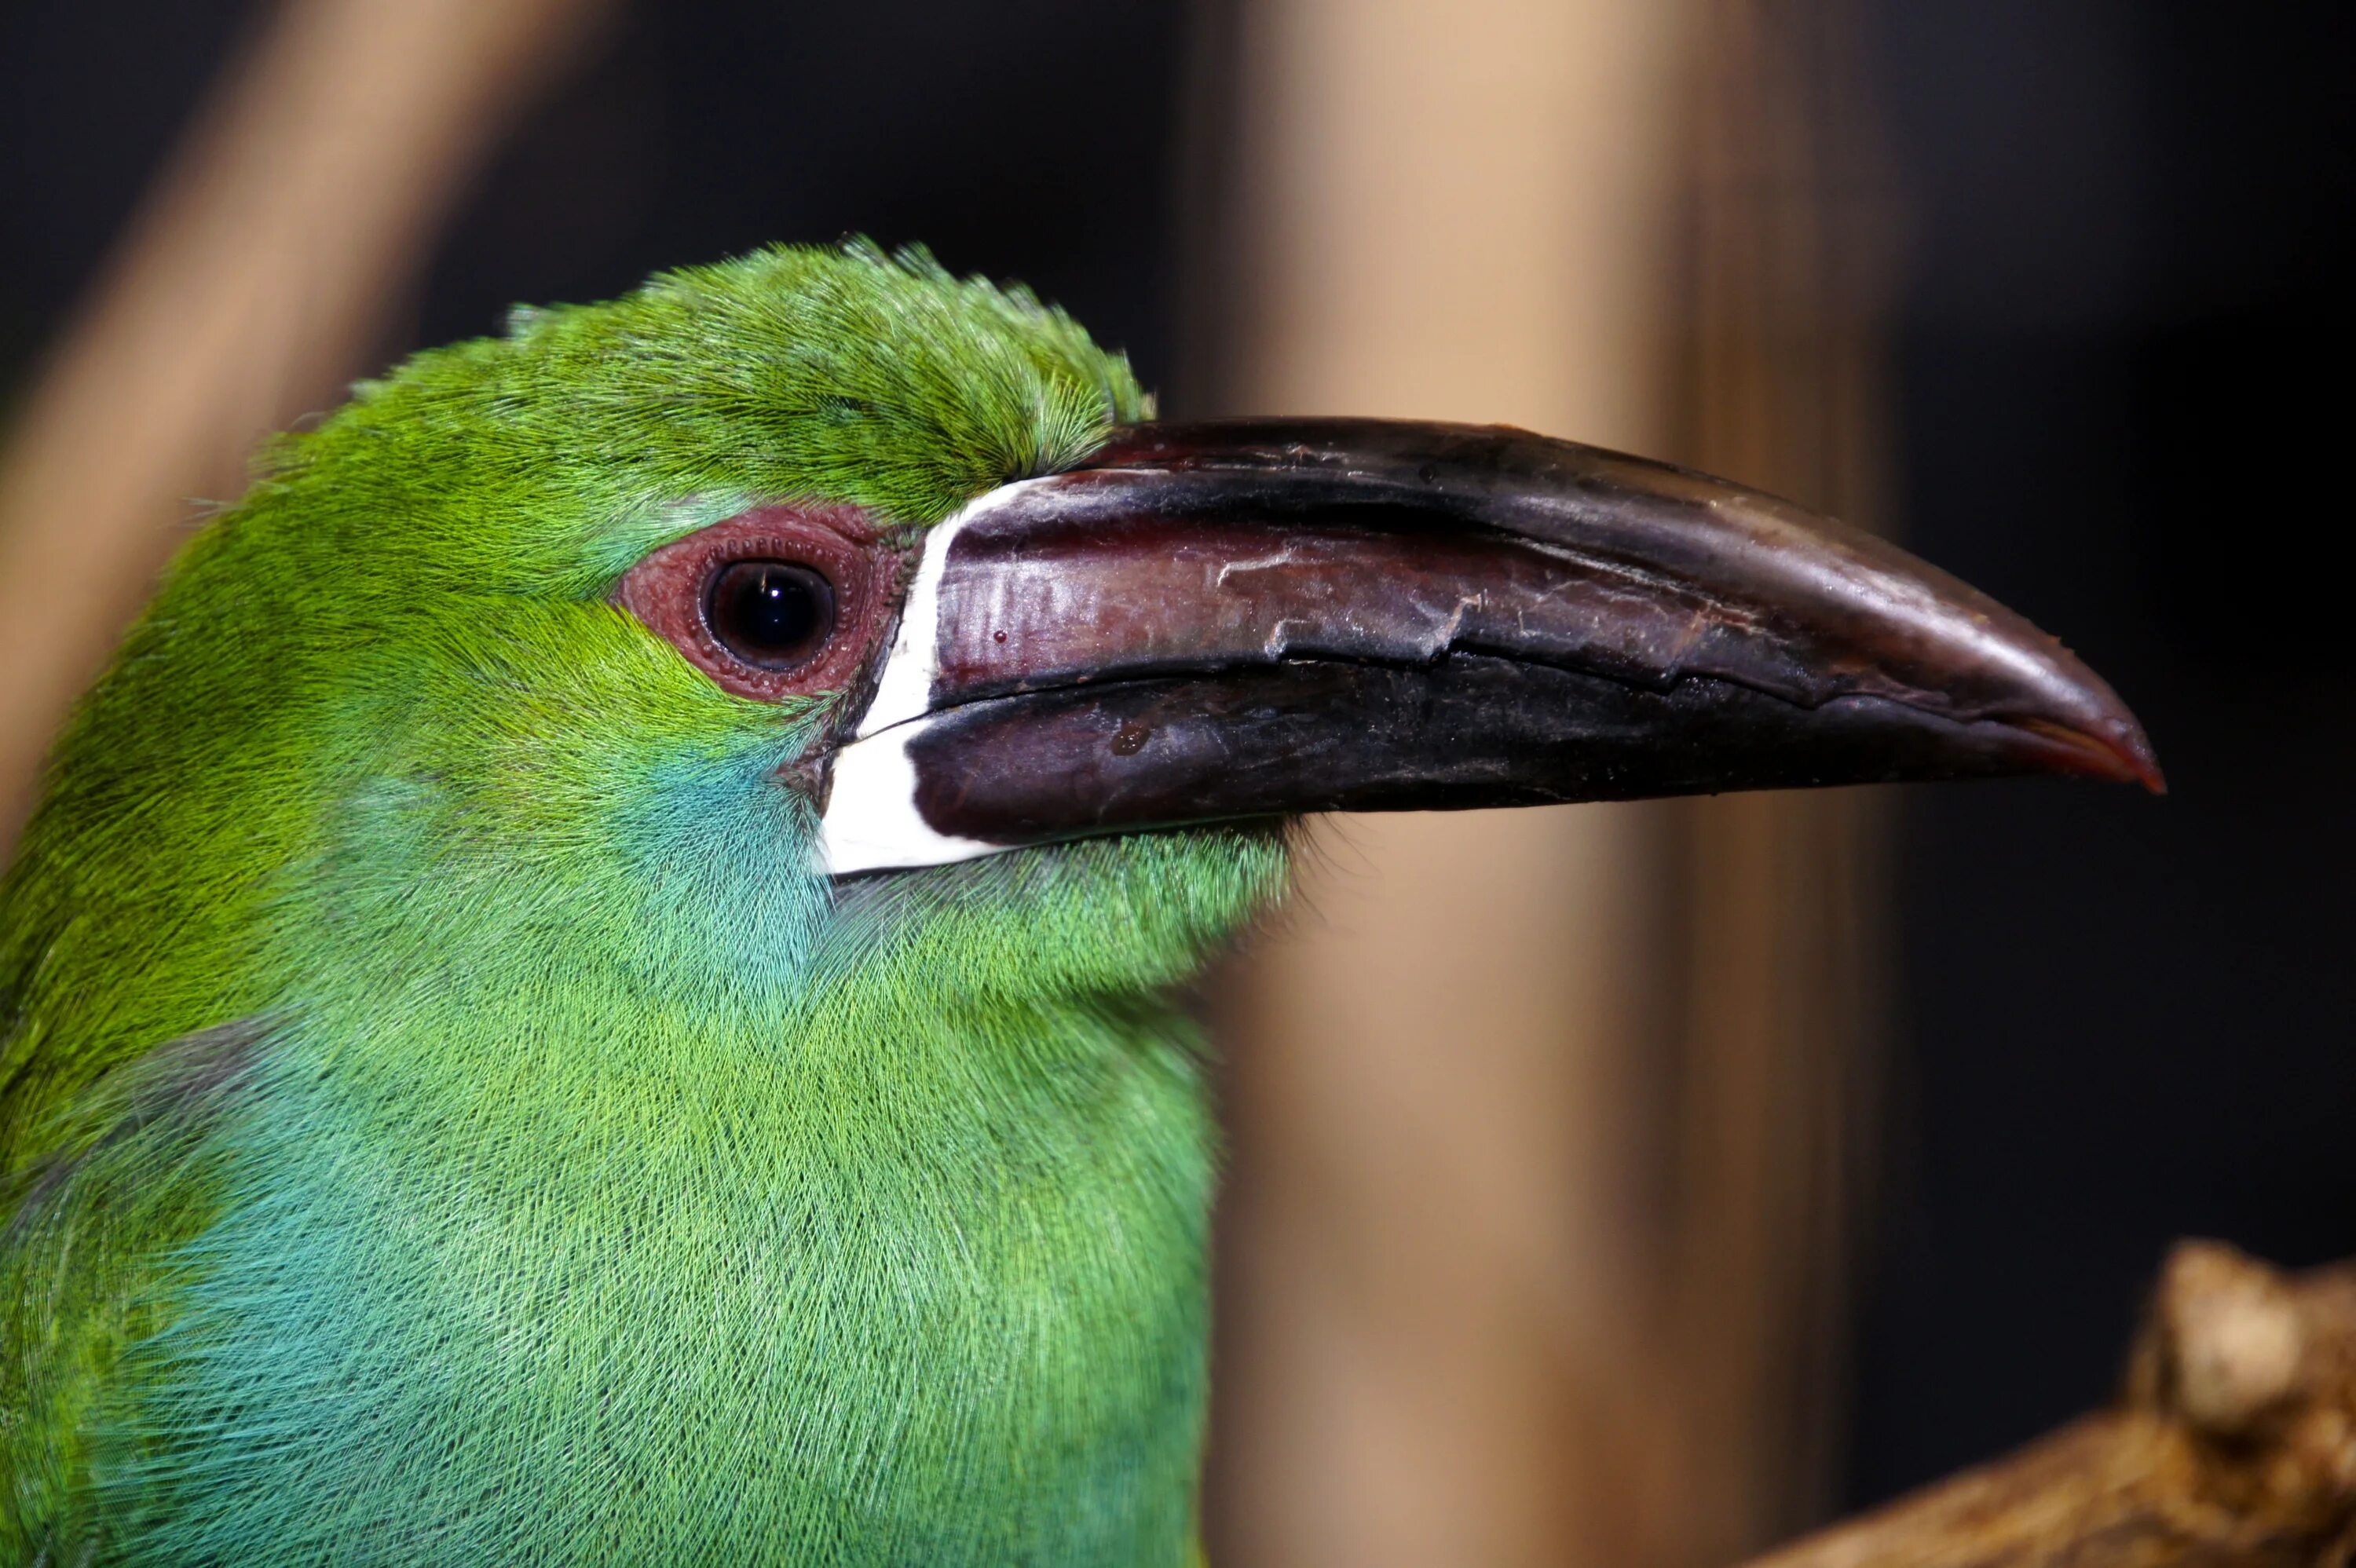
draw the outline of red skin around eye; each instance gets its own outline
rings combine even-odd
[[[615,602],[670,643],[725,691],[765,702],[842,689],[856,681],[890,623],[890,606],[910,555],[887,542],[855,507],[782,504],[745,511],[653,551],[628,571],[615,592]],[[826,642],[803,663],[790,668],[766,667],[737,657],[715,636],[706,618],[706,595],[716,573],[732,561],[771,559],[807,567],[825,577],[835,593],[835,624]]]

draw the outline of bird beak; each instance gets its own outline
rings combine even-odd
[[[1365,420],[1302,420],[1127,426],[1082,468],[989,492],[930,534],[866,711],[833,759],[819,853],[834,875],[938,863],[1073,837],[1323,810],[1465,808],[1853,783],[2056,773],[2165,787],[2146,735],[2111,688],[2055,640],[1967,586],[1893,548],[1764,495],[1669,465],[1505,428]]]

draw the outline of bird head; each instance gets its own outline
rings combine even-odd
[[[196,539],[70,735],[28,858],[69,860],[183,936],[344,946],[389,975],[434,976],[459,932],[516,986],[596,955],[647,997],[799,986],[885,948],[925,964],[928,981],[1102,987],[1173,980],[1280,885],[1285,822],[1321,809],[1444,808],[2043,771],[2158,784],[2148,745],[2118,699],[2051,637],[1930,566],[1767,496],[1679,469],[1508,429],[1338,419],[1159,424],[1124,361],[1032,297],[857,248],[784,249],[666,276],[613,304],[519,313],[507,336],[422,355],[275,453],[252,495]],[[244,994],[180,1010],[230,1017],[274,999]]]

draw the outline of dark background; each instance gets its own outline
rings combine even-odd
[[[933,0],[862,0],[858,5],[640,0],[595,49],[595,58],[525,121],[458,213],[402,334],[385,354],[497,330],[509,304],[589,300],[618,293],[661,267],[709,261],[775,240],[826,240],[861,232],[889,245],[922,241],[955,270],[1021,278],[1074,312],[1106,343],[1127,346],[1149,381],[1166,378],[1174,285],[1172,206],[1187,11],[1177,0],[1008,0],[976,7]],[[265,11],[250,0],[47,0],[0,14],[0,339],[24,356],[58,327],[213,75]]]
[[[2355,930],[2356,817],[2340,810],[2351,754],[2346,592],[2325,559],[2352,519],[2338,459],[2347,442],[2356,11],[2342,4],[2162,4],[2156,0],[1875,0],[1863,13],[1908,213],[1907,267],[1892,332],[1901,518],[1912,546],[2071,639],[2146,718],[2175,788],[2167,803],[2036,783],[1908,793],[1899,869],[1902,972],[1887,1164],[1857,1357],[1851,1499],[1871,1500],[2014,1444],[2103,1398],[2141,1293],[2169,1238],[2213,1234],[2290,1264],[2356,1253],[2356,975],[2340,946]],[[1182,153],[1190,18],[1178,0],[1024,0],[982,8],[926,0],[800,5],[702,0],[634,7],[593,63],[524,124],[468,201],[386,354],[495,328],[507,304],[607,296],[660,266],[709,260],[775,239],[926,240],[950,267],[1023,278],[1130,352],[1150,385],[1175,372],[1183,171],[1208,164]],[[206,83],[252,22],[233,0],[83,0],[0,14],[0,372],[12,383],[59,329]]]
[[[2072,0],[1881,0],[1871,21],[1881,94],[1911,209],[1910,261],[1895,334],[1898,513],[1910,546],[2069,639],[2138,709],[2170,777],[2166,802],[2029,783],[1908,793],[1901,832],[1899,1082],[1877,1266],[1868,1283],[1851,1466],[1855,1497],[1869,1500],[1988,1454],[2103,1398],[2158,1258],[2172,1235],[2211,1234],[2286,1264],[2356,1254],[2356,975],[2345,946],[2356,933],[2356,815],[2347,811],[2354,699],[2344,568],[2328,566],[2351,512],[2336,473],[2349,444],[2350,276],[2356,7]]]

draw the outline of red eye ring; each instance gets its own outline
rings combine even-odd
[[[888,543],[855,507],[782,505],[755,508],[708,527],[650,553],[625,574],[613,598],[726,691],[766,702],[843,689],[857,680],[874,648],[906,555]],[[766,647],[722,613],[715,626],[714,598],[725,578],[741,585],[745,566],[769,568],[761,580],[766,587],[812,581],[830,592],[830,602],[798,646]]]

